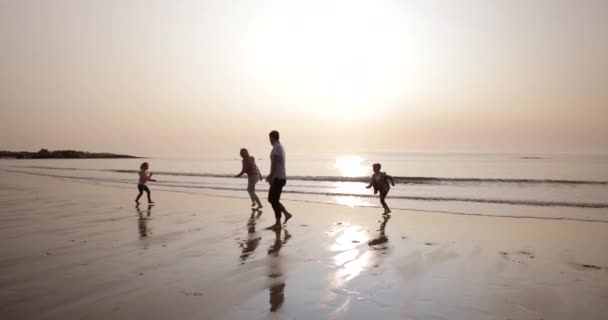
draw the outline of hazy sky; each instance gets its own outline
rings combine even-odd
[[[366,151],[435,152],[547,152],[608,153],[608,1],[506,1],[366,1],[292,0],[176,1],[0,0],[0,149],[22,150],[71,148],[148,155],[183,155],[236,154],[243,145],[264,154],[269,150],[267,132],[272,129],[279,130],[288,151],[299,153],[335,151],[349,153]]]

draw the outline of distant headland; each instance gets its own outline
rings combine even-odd
[[[6,151],[0,151],[0,158],[19,159],[103,159],[126,158],[142,158],[137,156],[108,153],[95,153],[72,150],[62,150],[50,151],[46,149],[42,149],[37,152],[32,152],[22,151],[18,152]]]

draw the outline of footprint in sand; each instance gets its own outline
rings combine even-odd
[[[533,252],[525,250],[521,250],[514,253],[510,253],[505,251],[500,251],[499,253],[504,259],[509,260],[516,263],[521,264],[525,263],[527,259],[524,258],[533,259],[534,259],[535,256]]]
[[[583,264],[575,263],[571,263],[572,266],[578,269],[583,270],[599,270],[606,269],[599,266],[590,264]]]

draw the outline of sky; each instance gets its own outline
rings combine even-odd
[[[533,153],[608,153],[608,1],[515,0],[511,1],[471,0],[455,1],[261,0],[205,1],[109,0],[0,0],[0,150],[72,149],[124,153],[149,156],[204,156],[236,154],[241,147],[264,151],[269,149],[267,132],[277,129],[287,150],[297,154],[332,152]]]

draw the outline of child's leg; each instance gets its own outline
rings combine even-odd
[[[135,201],[138,203],[140,198],[143,194],[144,189],[143,189],[142,185],[138,185],[138,189],[139,193],[138,196],[137,196]]]
[[[386,195],[387,197],[388,192],[384,192],[380,194],[380,201],[385,211],[385,213],[389,213],[391,212],[388,206],[385,201]]]
[[[151,199],[151,193],[150,189],[146,186],[144,184],[144,189],[147,195],[147,198],[149,203],[154,202]]]

